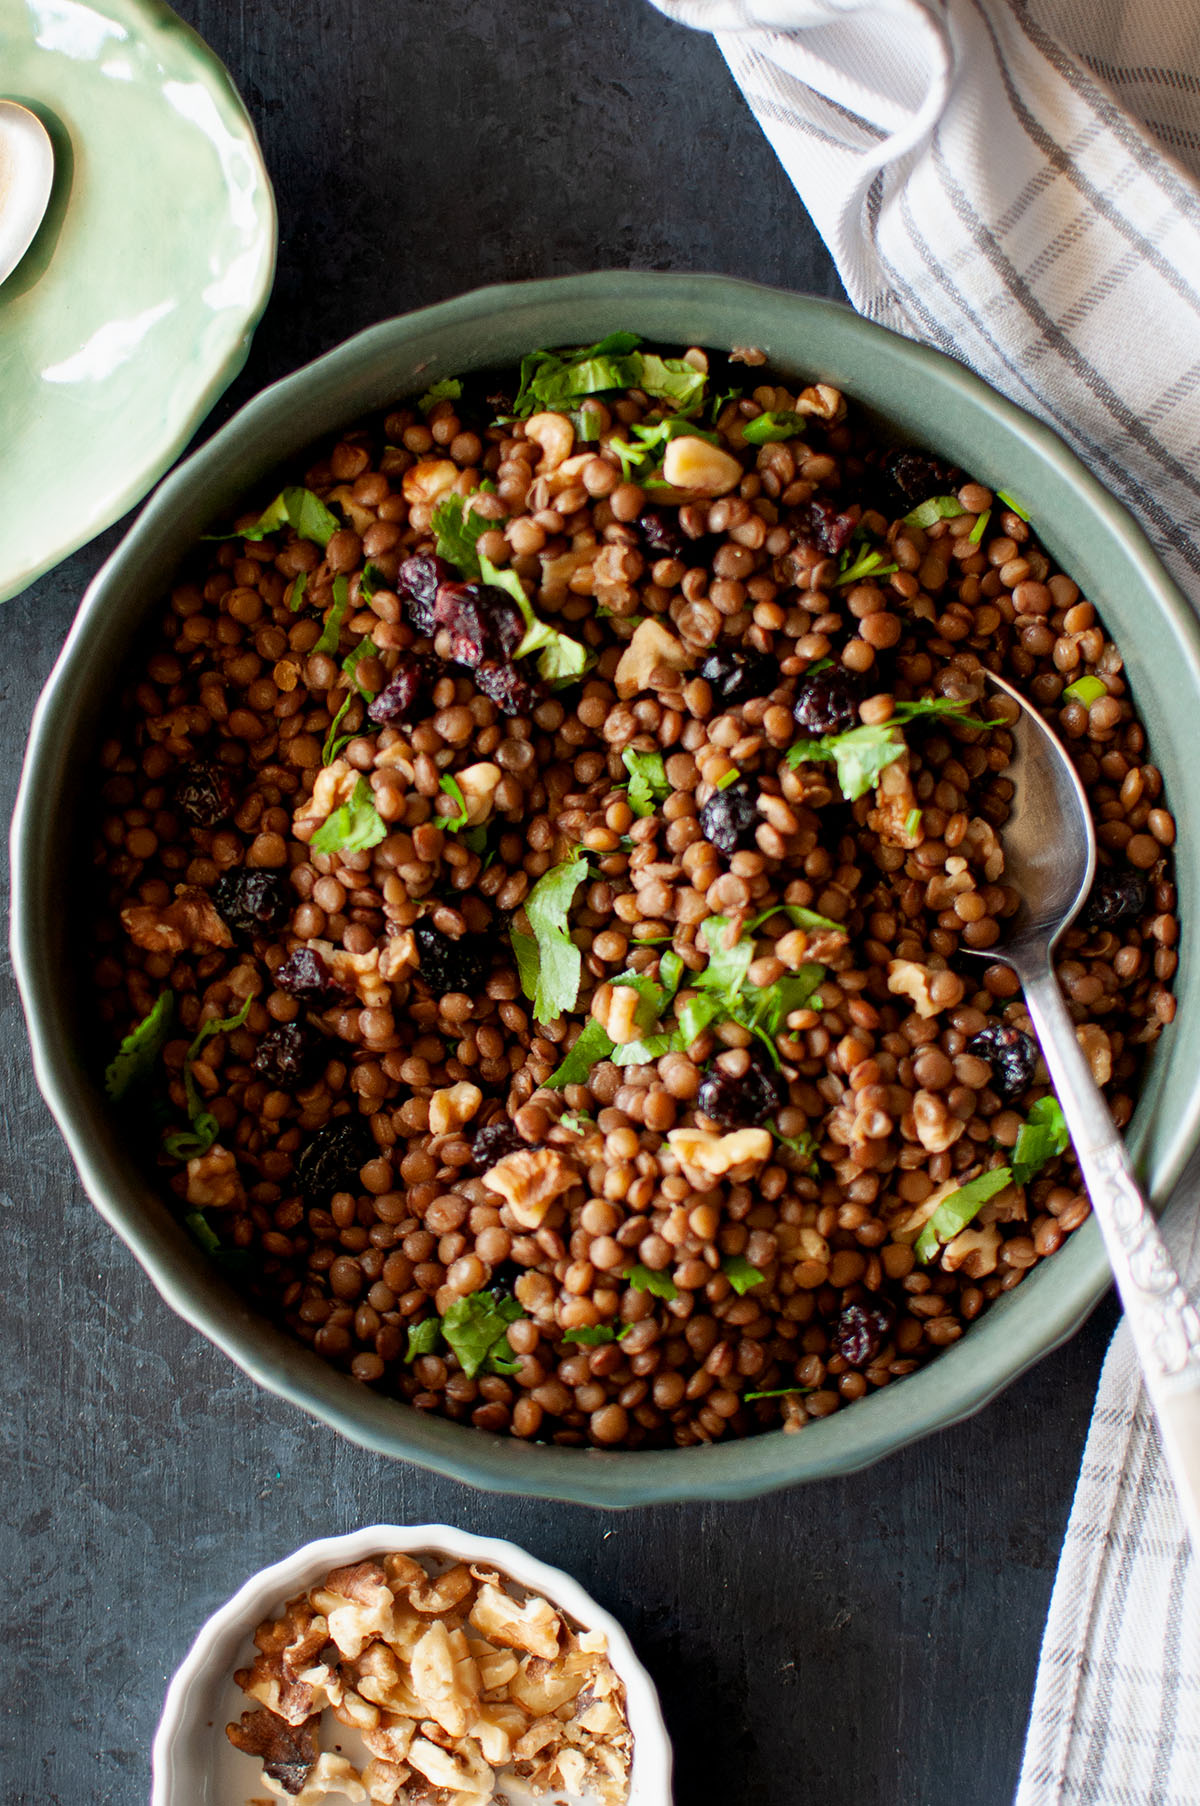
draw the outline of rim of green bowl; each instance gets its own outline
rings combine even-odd
[[[1016,1290],[997,1301],[961,1341],[915,1374],[791,1435],[776,1431],[726,1444],[680,1450],[616,1452],[535,1446],[429,1416],[359,1385],[249,1308],[202,1253],[126,1153],[96,1077],[84,1065],[73,1038],[77,1004],[65,975],[55,845],[43,824],[65,819],[119,660],[187,543],[236,495],[320,435],[453,370],[501,363],[539,343],[585,342],[621,325],[667,343],[756,344],[778,369],[826,376],[902,432],[958,458],[983,480],[1068,510],[1038,531],[1053,549],[1071,540],[1075,568],[1086,575],[1088,534],[1097,535],[1089,564],[1132,586],[1160,641],[1155,665],[1126,661],[1170,703],[1154,720],[1160,763],[1183,770],[1190,713],[1200,701],[1200,628],[1140,529],[1053,432],[945,355],[902,338],[837,304],[722,276],[611,272],[484,288],[371,327],[257,396],[162,484],[90,587],[36,710],[13,823],[12,953],[40,1086],[95,1206],[132,1250],[167,1303],[262,1385],[362,1445],[482,1488],[613,1508],[692,1499],[732,1500],[851,1472],[973,1413],[1078,1328],[1110,1283],[1096,1223],[1088,1223]],[[1152,1056],[1129,1139],[1155,1205],[1163,1204],[1200,1137],[1200,1093]],[[1177,859],[1182,890],[1194,893],[1193,873]],[[1176,983],[1186,991],[1191,976],[1185,949]],[[889,389],[917,401],[885,406]]]

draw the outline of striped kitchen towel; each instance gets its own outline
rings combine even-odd
[[[851,300],[867,316],[956,356],[1056,429],[1138,517],[1193,603],[1200,607],[1200,65],[1200,6],[1193,0],[654,0],[674,20],[714,32],[724,57],[830,249]],[[1200,1806],[1200,1558],[1190,1557],[1128,1339],[1119,1329],[1104,1369],[1045,1634],[1017,1806]],[[1176,1252],[1186,1279],[1200,1284],[1200,1238],[1191,1183]]]

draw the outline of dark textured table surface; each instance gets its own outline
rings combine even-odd
[[[310,1538],[378,1519],[440,1519],[512,1538],[570,1571],[625,1622],[660,1687],[677,1754],[679,1806],[753,1801],[776,1806],[1006,1806],[1013,1793],[1041,1631],[1102,1352],[1115,1316],[1109,1303],[1078,1336],[977,1418],[862,1475],[737,1507],[670,1507],[623,1516],[483,1495],[365,1453],[263,1393],[171,1313],[87,1202],[32,1080],[18,1004],[5,970],[0,1185],[5,1247],[2,1490],[7,1636],[0,1798],[8,1806],[140,1806],[148,1794],[150,1745],[166,1683],[203,1619],[252,1571]],[[371,321],[487,281],[606,267],[720,270],[832,296],[841,291],[827,256],[710,41],[668,25],[639,0],[596,0],[570,9],[540,0],[186,0],[178,8],[227,62],[254,118],[278,192],[281,232],[278,283],[245,371],[208,426],[257,389]],[[119,536],[115,528],[4,609],[3,793],[10,808],[31,710],[87,580]]]

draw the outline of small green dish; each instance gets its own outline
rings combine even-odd
[[[21,590],[136,504],[171,464],[243,364],[273,280],[277,225],[272,191],[252,125],[225,69],[202,41],[159,0],[73,0],[68,6],[36,0],[0,0],[0,97],[17,100],[40,118],[54,143],[55,171],[49,209],[28,251],[0,291],[0,488],[7,506],[0,541],[0,602]]]
[[[490,1489],[617,1507],[698,1498],[737,1499],[857,1469],[971,1413],[1077,1328],[1110,1283],[1099,1231],[1089,1223],[927,1368],[791,1436],[781,1432],[695,1450],[622,1453],[529,1446],[425,1415],[363,1388],[258,1316],[232,1292],[137,1168],[82,1053],[86,1006],[69,979],[71,829],[114,679],[138,629],[198,534],[309,442],[446,375],[513,362],[532,347],[590,342],[619,327],[672,344],[759,345],[782,372],[831,380],[908,438],[938,449],[987,483],[1028,501],[1045,542],[1101,608],[1123,651],[1178,824],[1179,912],[1188,925],[1200,909],[1200,815],[1190,762],[1200,694],[1200,629],[1137,526],[1054,435],[948,358],[899,338],[839,306],[714,276],[609,273],[482,290],[371,329],[256,398],[163,485],[92,585],[36,713],[13,829],[13,957],[31,1033],[37,1076],[95,1205],[131,1247],[169,1303],[260,1382],[366,1446]],[[1185,939],[1177,978],[1178,1020],[1154,1051],[1130,1136],[1150,1196],[1162,1204],[1200,1136],[1200,982]]]

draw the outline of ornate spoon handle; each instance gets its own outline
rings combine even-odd
[[[1025,1001],[1071,1135],[1073,1146],[1100,1227],[1137,1351],[1194,1550],[1200,1555],[1200,1311],[1187,1295],[1136,1180],[1122,1138],[1097,1087],[1048,959],[1021,969]]]

